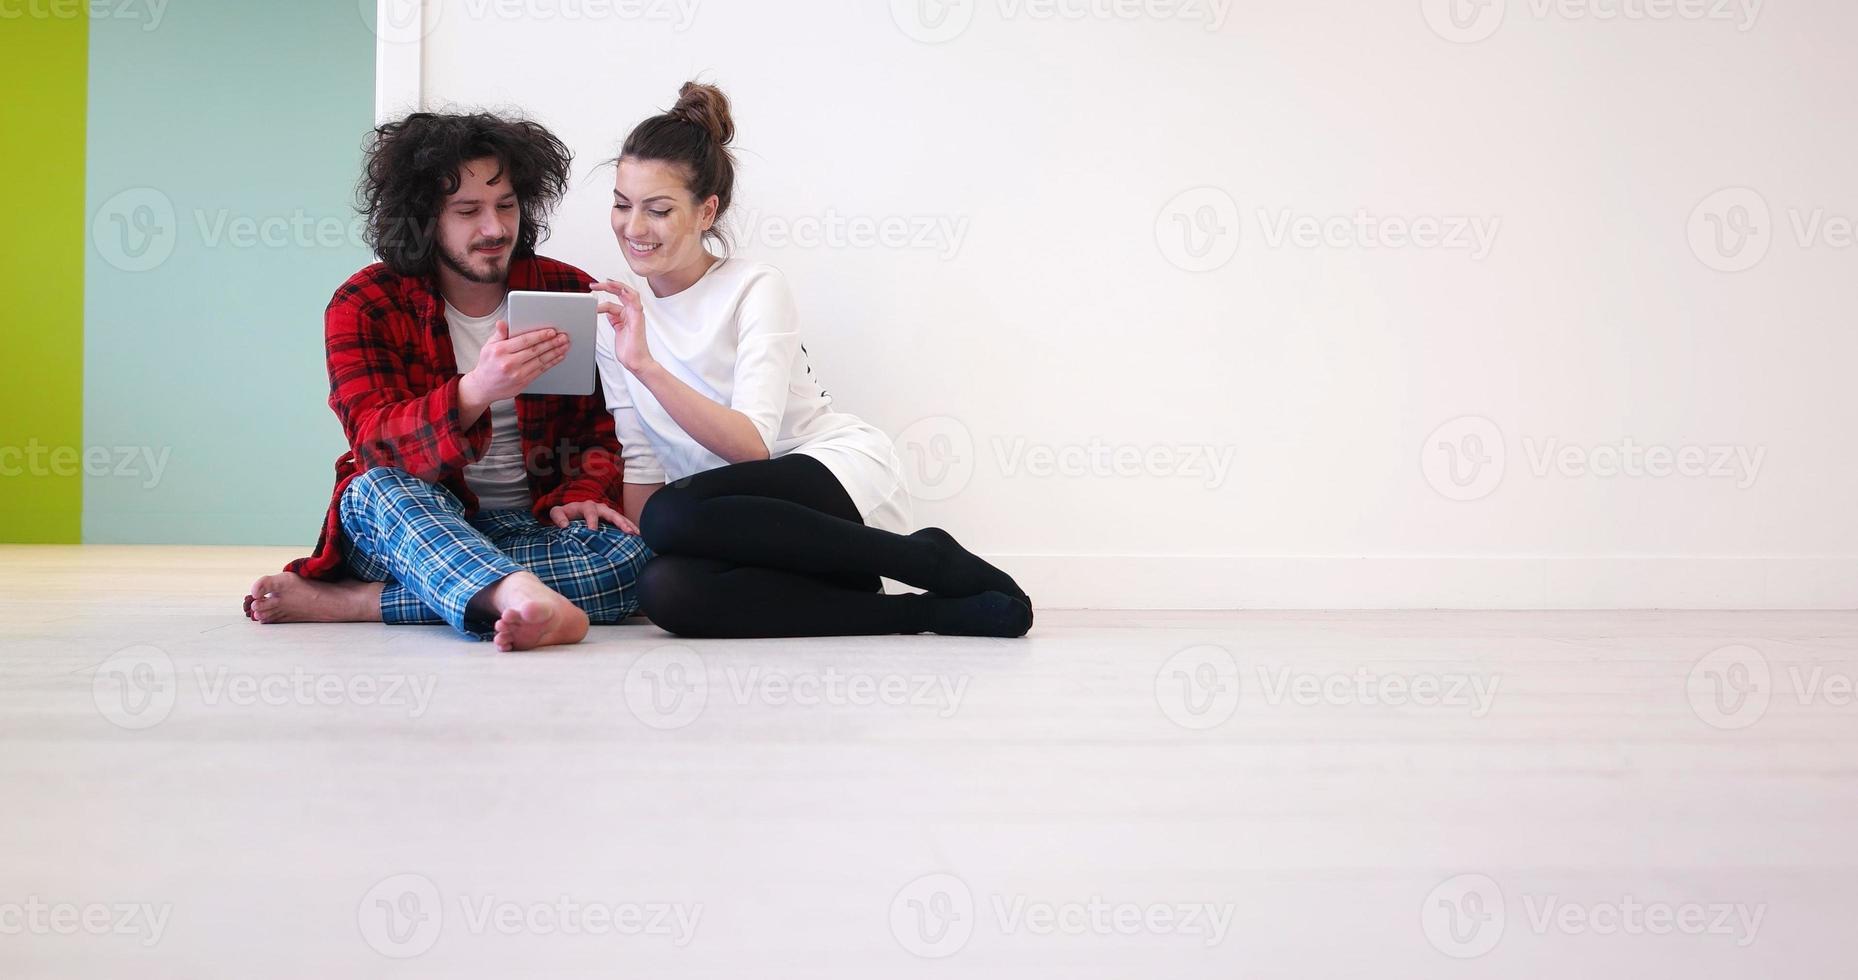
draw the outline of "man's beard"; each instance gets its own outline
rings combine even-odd
[[[448,268],[470,281],[482,284],[496,284],[506,281],[508,273],[508,257],[507,253],[494,260],[497,264],[491,267],[490,271],[482,272],[474,270],[468,257],[460,256],[441,245],[438,256]]]

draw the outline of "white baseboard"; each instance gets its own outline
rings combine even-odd
[[[988,555],[1011,573],[1042,608],[1173,609],[1858,609],[1858,557],[1749,557],[1179,556]]]

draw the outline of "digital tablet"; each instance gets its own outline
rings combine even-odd
[[[585,396],[595,393],[595,339],[598,326],[597,298],[594,294],[538,291],[513,291],[508,294],[509,333],[512,337],[544,327],[553,327],[569,337],[570,347],[564,360],[541,375],[524,388],[523,394],[574,395]]]

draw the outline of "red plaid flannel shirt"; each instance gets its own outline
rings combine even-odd
[[[336,291],[324,315],[331,405],[340,420],[351,449],[337,460],[334,492],[313,555],[288,563],[286,570],[309,578],[330,579],[346,575],[337,503],[351,478],[370,468],[389,465],[448,488],[474,513],[478,502],[463,480],[463,469],[486,452],[492,436],[489,411],[467,429],[459,425],[459,376],[441,298],[426,278],[400,276],[378,262],[356,273]],[[551,507],[589,499],[620,508],[623,465],[611,418],[597,383],[592,396],[518,395],[515,402],[535,515],[544,521]],[[538,256],[512,260],[508,284],[511,290],[586,292],[593,281],[585,272],[566,264]]]

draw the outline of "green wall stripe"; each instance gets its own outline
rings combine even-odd
[[[0,284],[8,310],[8,349],[0,367],[0,543],[74,543],[79,540],[82,506],[85,181],[85,140],[87,28],[83,4],[45,5],[6,21],[0,36],[0,132],[7,134],[5,170],[11,190],[6,233],[0,236]]]

